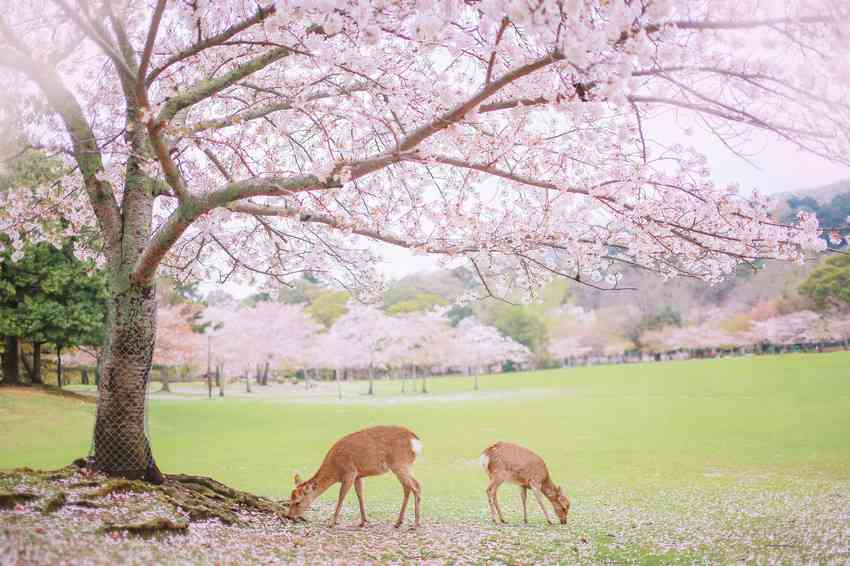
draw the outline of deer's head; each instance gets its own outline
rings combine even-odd
[[[310,507],[313,501],[317,496],[317,485],[312,479],[302,483],[300,476],[295,474],[294,479],[295,487],[291,493],[290,500],[289,511],[287,517],[292,520],[304,520],[303,515]]]
[[[568,514],[571,504],[569,499],[563,492],[560,486],[555,486],[553,490],[545,494],[552,504],[561,524],[566,524]]]

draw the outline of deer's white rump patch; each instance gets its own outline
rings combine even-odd
[[[411,441],[411,447],[414,453],[416,454],[420,454],[422,450],[423,444],[420,439],[412,438]]]
[[[488,455],[486,453],[482,453],[479,459],[480,463],[482,467],[485,471],[488,471],[490,459]]]

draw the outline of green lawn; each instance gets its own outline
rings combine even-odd
[[[240,385],[229,385],[232,395],[208,400],[199,395],[200,385],[181,386],[169,399],[151,399],[149,424],[155,453],[163,471],[205,474],[242,489],[282,498],[291,490],[293,473],[312,474],[332,441],[348,432],[376,424],[397,424],[409,427],[423,439],[424,453],[414,468],[423,487],[425,516],[442,521],[486,521],[486,478],[477,461],[481,450],[497,440],[509,440],[529,446],[545,457],[553,476],[573,498],[573,519],[595,538],[631,506],[651,509],[676,524],[676,516],[689,517],[696,505],[719,505],[705,513],[721,513],[720,502],[745,489],[756,495],[774,492],[801,499],[850,485],[850,354],[833,353],[598,367],[482,377],[480,392],[473,392],[470,378],[429,379],[429,394],[399,394],[399,382],[377,382],[378,396],[366,397],[364,383],[345,384],[343,401],[336,400],[334,385],[309,395],[297,386],[276,386],[272,393],[256,385],[252,394],[236,397]],[[0,468],[17,466],[58,467],[87,452],[94,406],[49,396],[11,396],[0,391]],[[366,480],[366,500],[378,520],[387,520],[399,502],[401,489],[392,475]],[[502,507],[513,520],[520,516],[516,488],[502,488]],[[674,556],[687,561],[693,549],[673,548],[668,556],[656,545],[650,554],[663,564]],[[312,516],[323,519],[337,492],[332,488]],[[600,556],[647,551],[601,544]],[[767,520],[784,512],[765,503]],[[356,499],[352,495],[347,505],[348,519],[353,520]],[[603,517],[599,515],[609,504],[623,507]],[[539,510],[529,504],[535,522],[541,522]],[[546,556],[544,549],[530,555]]]

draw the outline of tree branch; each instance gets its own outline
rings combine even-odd
[[[266,7],[261,7],[255,15],[233,25],[220,33],[198,42],[188,48],[173,55],[158,67],[152,70],[145,80],[146,86],[150,86],[162,72],[171,66],[195,55],[208,48],[217,46],[245,30],[261,22],[277,11],[273,3]]]
[[[121,213],[110,183],[97,178],[104,170],[102,155],[91,127],[74,95],[67,89],[53,67],[37,64],[25,53],[14,54],[0,50],[0,63],[23,73],[36,83],[44,94],[51,108],[60,116],[71,139],[73,154],[82,175],[85,188],[93,210],[104,235],[107,251],[112,255],[120,248],[121,226]]]
[[[292,104],[286,100],[257,107],[251,110],[224,118],[205,120],[189,125],[181,132],[190,135],[204,131],[223,128],[262,118],[275,112],[292,109]],[[360,83],[336,92],[324,91],[318,92],[305,98],[304,101],[312,101],[344,95],[366,90],[366,83]]]
[[[294,53],[289,47],[282,47],[269,50],[265,53],[238,66],[220,77],[198,82],[180,94],[169,99],[156,119],[158,124],[165,124],[181,110],[189,107],[218,93],[241,80],[261,70],[271,64]]]
[[[63,0],[53,0],[53,2],[59,5],[67,15],[85,35],[92,39],[113,62],[120,75],[131,81],[135,79],[135,75],[129,67],[119,52],[117,52],[107,39],[91,22],[87,22],[81,17]]]
[[[145,76],[147,72],[158,32],[166,4],[166,0],[158,0],[148,28],[148,32],[137,75],[138,89],[145,89]]]

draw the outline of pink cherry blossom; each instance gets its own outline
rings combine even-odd
[[[618,278],[605,275],[620,262],[642,265],[666,277],[691,275],[713,282],[731,273],[737,264],[764,257],[800,260],[806,250],[823,248],[815,216],[803,212],[794,226],[775,221],[768,198],[716,186],[706,157],[656,132],[654,117],[673,110],[702,124],[734,150],[754,130],[766,132],[826,159],[848,162],[848,42],[850,20],[843,2],[816,1],[718,3],[710,0],[525,2],[448,0],[439,3],[338,1],[94,2],[90,9],[44,0],[5,5],[0,36],[0,81],[16,94],[0,120],[36,147],[59,152],[67,161],[67,176],[49,187],[13,190],[0,195],[0,226],[15,251],[22,238],[51,240],[99,226],[102,250],[79,250],[113,266],[129,261],[122,253],[133,248],[132,265],[125,266],[133,281],[148,285],[160,269],[200,278],[282,280],[305,271],[321,273],[370,296],[381,287],[372,240],[468,262],[487,284],[487,294],[504,295],[514,286],[531,293],[552,276],[567,276],[595,286],[616,287]]]

